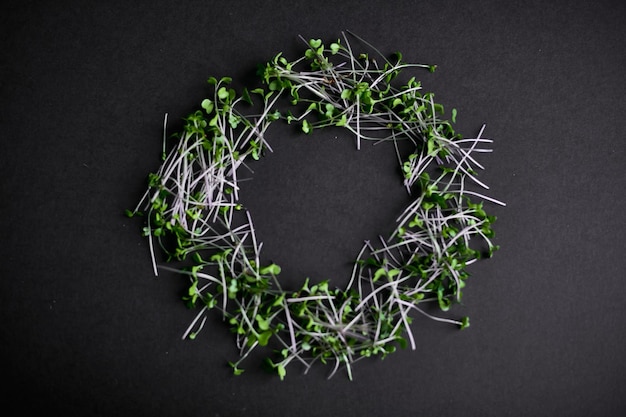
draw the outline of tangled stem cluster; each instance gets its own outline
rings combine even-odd
[[[415,77],[396,87],[394,81],[401,70],[418,67],[434,70],[432,66],[404,63],[399,53],[390,60],[357,36],[344,34],[342,39],[325,46],[321,40],[309,39],[304,55],[291,62],[280,53],[259,70],[264,86],[238,93],[230,85],[230,78],[209,78],[212,95],[201,103],[201,109],[188,116],[175,148],[164,154],[160,169],[149,176],[149,186],[138,207],[128,215],[148,212],[144,233],[148,238],[155,275],[159,268],[176,271],[189,277],[187,304],[200,310],[183,337],[193,339],[203,328],[210,310],[219,310],[236,336],[240,359],[230,363],[235,374],[243,372],[241,362],[253,351],[262,346],[272,351],[266,362],[284,379],[288,365],[299,362],[307,370],[316,362],[333,365],[331,376],[343,366],[352,379],[352,364],[363,357],[385,356],[403,346],[417,347],[410,327],[414,313],[464,328],[470,325],[467,317],[457,320],[431,315],[426,307],[432,303],[444,312],[460,299],[468,274],[465,269],[485,252],[490,256],[497,247],[492,242],[494,217],[484,212],[483,201],[504,204],[472,189],[489,188],[476,177],[481,167],[474,154],[487,151],[490,140],[482,137],[484,126],[476,138],[464,138],[453,131],[457,111],[452,110],[452,121],[443,120],[444,107],[434,101],[433,93],[424,93]],[[299,124],[305,134],[329,126],[344,127],[355,135],[357,150],[363,141],[388,142],[394,145],[407,192],[416,197],[397,219],[397,226],[390,236],[374,243],[366,241],[357,256],[347,287],[333,288],[328,280],[313,284],[308,280],[295,292],[282,289],[279,279],[281,268],[275,264],[264,264],[261,258],[262,243],[257,240],[251,215],[239,201],[238,170],[272,150],[265,136],[269,125],[278,120]],[[183,267],[157,266],[159,249],[172,261],[192,261]],[[376,56],[354,52],[349,41],[358,41]],[[409,141],[413,152],[403,157],[398,149],[398,141]],[[291,111],[275,110],[281,99],[291,101]]]

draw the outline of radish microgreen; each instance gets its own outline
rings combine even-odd
[[[363,358],[375,356],[385,357],[400,347],[417,348],[411,325],[416,314],[463,328],[469,327],[469,318],[453,319],[431,314],[429,304],[444,312],[460,301],[468,276],[467,267],[481,257],[483,248],[489,257],[498,247],[492,242],[494,217],[486,213],[483,202],[502,204],[475,189],[488,188],[476,175],[482,168],[475,154],[489,151],[491,140],[483,137],[484,125],[476,138],[464,138],[453,130],[458,110],[452,109],[450,122],[444,118],[444,107],[413,78],[402,84],[395,80],[403,70],[424,69],[433,73],[435,66],[405,63],[400,52],[389,58],[351,32],[326,46],[321,39],[304,40],[304,54],[293,61],[279,54],[260,68],[261,86],[237,93],[228,77],[208,79],[211,94],[200,103],[199,109],[184,119],[184,126],[173,149],[166,151],[160,169],[148,175],[148,189],[136,209],[125,213],[130,216],[146,212],[144,234],[148,239],[155,275],[160,269],[182,273],[190,282],[184,302],[200,310],[182,337],[194,339],[204,327],[210,310],[218,310],[236,337],[240,359],[229,363],[235,375],[243,373],[242,363],[257,347],[271,350],[267,363],[284,380],[288,367],[296,362],[308,370],[316,362],[331,365],[330,377],[343,366],[352,379],[352,365]],[[394,146],[404,187],[414,200],[397,218],[395,231],[375,242],[366,241],[359,252],[346,288],[332,287],[328,280],[313,284],[307,279],[298,290],[282,289],[280,281],[281,268],[276,264],[263,262],[252,217],[240,201],[240,169],[272,150],[265,134],[271,124],[279,120],[298,124],[306,135],[326,127],[341,127],[353,133],[358,150],[363,142],[388,143]],[[160,262],[158,248],[168,261],[186,263],[172,268]],[[402,156],[397,143],[407,141],[413,152]],[[289,100],[291,109],[275,110],[281,98]],[[350,42],[361,44],[367,52],[355,52]]]

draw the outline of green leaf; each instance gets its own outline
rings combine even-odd
[[[376,282],[380,277],[385,275],[386,274],[386,270],[385,269],[381,267],[375,273],[373,277],[373,282]]]
[[[404,349],[406,349],[408,345],[408,344],[405,338],[401,337],[397,337],[396,340],[401,348]]]
[[[444,296],[443,292],[443,288],[440,287],[437,292],[437,297],[439,306],[442,311],[448,311],[451,303],[450,300],[445,297]]]
[[[331,52],[333,55],[337,53],[340,49],[340,46],[339,41],[335,43],[331,43],[330,48]]]
[[[201,106],[204,110],[205,108],[206,113],[209,114],[213,111],[214,107],[214,105],[212,101],[208,99],[204,99],[201,104]]]
[[[309,134],[312,130],[313,129],[311,124],[305,119],[304,119],[302,123],[302,131],[307,134]]]
[[[264,319],[260,314],[257,314],[255,318],[257,322],[259,329],[263,331],[269,330],[270,326],[269,325],[269,321],[268,319]]]
[[[453,108],[451,112],[451,119],[453,123],[456,123],[457,109],[455,108]]]
[[[161,185],[161,179],[159,175],[153,173],[149,173],[148,176],[148,181],[149,187],[156,187]]]
[[[229,123],[232,128],[235,129],[238,125],[240,121],[241,120],[239,116],[236,115],[231,113],[229,116]]]
[[[309,42],[309,46],[310,46],[314,49],[318,49],[322,44],[322,43],[321,39],[310,39]]]
[[[217,301],[215,298],[211,297],[205,300],[205,305],[206,305],[208,309],[212,309],[217,305]]]
[[[333,114],[335,110],[334,104],[328,103],[325,106],[325,115],[330,118]]]
[[[227,290],[228,294],[228,298],[233,299],[235,298],[238,291],[238,284],[236,279],[231,279],[229,286]]]
[[[298,89],[296,86],[292,86],[290,89],[290,93],[292,97],[291,104],[295,105],[296,104],[298,103],[300,99],[298,91]]]
[[[277,372],[279,376],[281,381],[284,380],[284,379],[286,375],[286,370],[284,366],[285,365],[280,364],[278,365],[277,366]]]
[[[281,89],[282,87],[281,82],[277,80],[273,80],[269,83],[268,87],[270,91],[276,91]]]
[[[321,104],[317,102],[311,102],[307,108],[307,112],[317,110],[321,112]]]
[[[266,346],[268,343],[273,333],[272,332],[268,330],[268,331],[263,332],[258,335],[258,341],[260,346]]]
[[[218,90],[217,94],[219,99],[223,100],[227,99],[229,97],[229,93],[227,89],[224,87],[220,87]]]
[[[285,293],[283,293],[278,297],[277,297],[275,301],[272,304],[273,307],[280,306],[282,305],[285,298]]]
[[[242,100],[251,105],[253,104],[248,90],[246,89],[248,88],[244,88],[242,92]]]
[[[347,117],[345,113],[343,115],[342,113],[340,120],[336,122],[336,126],[341,127],[346,126],[347,122]]]
[[[420,217],[416,215],[414,219],[409,223],[409,227],[416,227],[416,226],[420,228],[423,226],[423,219],[419,218]]]
[[[259,271],[261,275],[271,274],[274,275],[279,275],[281,271],[281,269],[279,265],[273,263],[263,268]]]
[[[230,362],[228,362],[231,367],[233,370],[233,374],[237,376],[242,374],[245,371],[242,369],[238,368],[236,363]]]
[[[390,278],[394,278],[393,277],[400,274],[402,272],[398,269],[392,269],[387,272],[387,276]]]
[[[432,137],[428,139],[427,144],[427,152],[428,156],[432,156],[436,155],[436,144],[437,146],[435,139]]]
[[[488,256],[491,257],[493,256],[494,252],[500,249],[500,246],[498,245],[494,245],[489,247]]]
[[[198,281],[194,281],[192,284],[188,289],[188,295],[192,296],[196,294],[197,294],[197,289]]]

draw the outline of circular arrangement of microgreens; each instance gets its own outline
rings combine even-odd
[[[229,78],[209,78],[210,94],[193,114],[184,119],[184,126],[171,150],[167,149],[165,132],[163,139],[163,161],[157,172],[149,174],[148,189],[135,210],[126,210],[129,216],[146,213],[143,231],[148,240],[155,275],[161,269],[181,273],[190,281],[185,303],[200,310],[182,337],[194,340],[205,325],[210,310],[218,311],[236,336],[239,359],[229,363],[236,375],[243,373],[242,362],[257,348],[267,349],[266,363],[283,379],[290,364],[301,364],[305,373],[317,362],[331,366],[329,377],[344,368],[351,380],[353,364],[362,358],[388,355],[400,347],[417,347],[411,325],[415,314],[463,328],[469,327],[469,318],[450,319],[432,311],[445,312],[461,300],[462,290],[469,275],[465,268],[483,256],[491,256],[497,246],[492,242],[494,217],[487,214],[483,203],[505,204],[483,194],[488,187],[476,177],[482,168],[475,155],[489,151],[491,140],[482,137],[484,125],[476,138],[464,138],[453,130],[457,110],[452,110],[450,120],[445,120],[443,106],[435,102],[433,93],[425,93],[415,76],[400,84],[397,77],[402,70],[435,70],[434,66],[405,63],[400,52],[388,57],[350,31],[328,45],[317,39],[305,40],[304,54],[293,61],[280,54],[259,68],[260,87],[236,92]],[[333,287],[329,281],[312,283],[307,279],[298,290],[281,288],[279,264],[262,262],[262,243],[257,240],[252,217],[240,201],[239,174],[271,149],[266,133],[271,124],[278,121],[299,125],[306,135],[325,127],[343,127],[354,134],[357,150],[365,141],[394,145],[404,186],[412,201],[397,218],[395,229],[385,238],[365,242],[357,256],[346,288]],[[399,150],[399,141],[408,141],[413,152],[403,155]],[[365,49],[356,53],[351,42]],[[284,104],[288,110],[276,108]]]

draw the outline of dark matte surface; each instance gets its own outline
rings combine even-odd
[[[4,1],[0,15],[0,148],[0,239],[3,251],[0,267],[0,344],[3,408],[18,406],[15,415],[254,416],[406,415],[429,416],[626,416],[625,233],[624,209],[626,184],[624,127],[626,8],[621,1],[335,2],[84,2],[59,0],[54,2]],[[508,207],[495,207],[497,242],[503,247],[492,260],[473,265],[463,304],[453,314],[471,315],[472,327],[463,333],[430,321],[416,320],[417,351],[404,350],[382,361],[359,362],[352,383],[342,373],[327,382],[325,368],[316,368],[306,377],[292,370],[284,383],[250,366],[244,376],[233,378],[224,363],[236,353],[230,336],[217,320],[193,343],[179,338],[194,314],[180,303],[181,280],[173,276],[153,277],[139,223],[120,216],[123,209],[133,206],[142,192],[146,173],[157,168],[164,112],[176,121],[194,109],[205,95],[205,79],[212,74],[247,79],[256,65],[279,51],[298,52],[298,34],[332,40],[344,29],[354,30],[386,52],[401,50],[407,60],[439,65],[436,74],[420,73],[425,88],[435,91],[439,101],[459,110],[459,130],[471,136],[485,122],[487,136],[497,139],[482,178]],[[260,164],[246,192],[269,257],[283,265],[297,283],[305,274],[340,282],[361,241],[383,232],[405,199],[393,168],[393,155],[380,148],[356,151],[350,137],[321,133],[315,136],[277,134],[272,143],[277,151]]]

